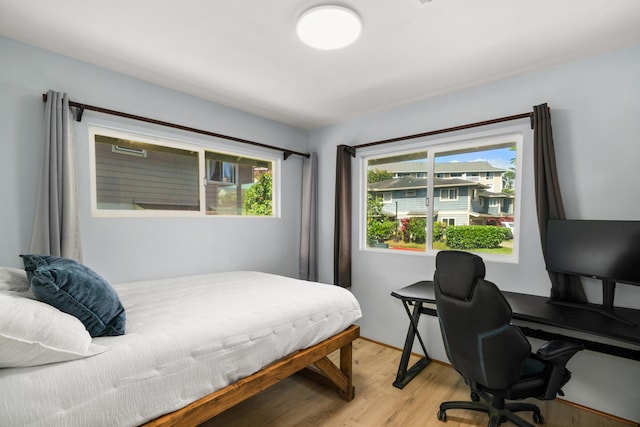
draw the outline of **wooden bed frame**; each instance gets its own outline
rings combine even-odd
[[[169,426],[195,426],[215,416],[299,371],[304,373],[308,377],[323,384],[337,389],[341,398],[346,401],[351,401],[355,395],[355,389],[352,382],[352,343],[360,334],[360,328],[355,324],[345,330],[313,346],[296,352],[237,382],[210,394],[174,412],[162,416],[145,424],[144,427]],[[339,368],[326,356],[340,349],[340,366]],[[311,369],[312,364],[318,369]]]

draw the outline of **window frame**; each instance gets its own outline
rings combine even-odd
[[[455,218],[451,217],[443,217],[441,221],[441,222],[447,226],[455,226]]]
[[[152,135],[140,130],[106,124],[100,121],[93,121],[87,125],[89,140],[90,202],[91,217],[120,217],[124,218],[141,217],[183,217],[276,219],[281,217],[281,196],[282,187],[281,182],[282,158],[278,156],[269,150],[258,148],[250,148],[234,145],[220,138],[206,139],[168,133],[160,131]],[[95,135],[103,135],[115,138],[129,139],[148,144],[197,152],[198,158],[198,183],[199,210],[170,210],[146,209],[142,210],[128,209],[99,209],[97,201],[97,186],[95,140]],[[272,215],[215,215],[207,214],[206,197],[206,187],[207,183],[221,184],[216,181],[209,181],[207,163],[205,152],[211,152],[242,157],[271,162],[272,184]],[[237,169],[235,173],[237,178]]]
[[[458,188],[454,187],[451,187],[447,188],[440,188],[439,191],[439,197],[441,201],[457,201],[459,198],[459,193]],[[447,195],[447,198],[443,197],[443,193]],[[454,195],[454,197],[451,197],[452,192]]]
[[[367,166],[369,160],[387,157],[406,155],[417,152],[427,152],[428,171],[434,171],[435,159],[438,155],[459,151],[470,150],[485,147],[489,148],[513,142],[516,148],[515,164],[516,176],[514,189],[516,196],[513,205],[514,231],[514,242],[511,255],[501,254],[481,253],[484,259],[491,261],[509,263],[515,263],[519,262],[521,210],[523,172],[524,142],[526,128],[522,126],[514,126],[507,128],[478,132],[470,132],[463,135],[444,137],[428,137],[409,142],[359,149],[356,155],[358,162],[359,187],[358,208],[358,247],[359,251],[414,256],[431,256],[435,257],[439,250],[433,249],[431,235],[428,233],[425,251],[406,251],[367,246]],[[436,190],[433,185],[433,180],[437,173],[429,172],[427,178],[427,218],[433,218],[434,205],[431,201],[435,200]]]

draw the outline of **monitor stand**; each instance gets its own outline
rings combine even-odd
[[[637,324],[626,319],[625,318],[614,313],[614,308],[613,304],[615,295],[616,281],[603,279],[602,284],[603,301],[601,305],[597,305],[581,303],[553,300],[548,300],[548,302],[552,304],[573,307],[596,312],[632,327],[636,327]]]

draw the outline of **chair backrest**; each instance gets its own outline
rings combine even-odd
[[[485,266],[481,257],[470,253],[458,251],[442,251],[437,254],[434,284],[437,310],[447,354],[454,368],[466,379],[494,390],[506,390],[520,378],[521,367],[531,350],[530,344],[520,329],[511,324],[512,311],[508,303],[495,284],[484,279]]]

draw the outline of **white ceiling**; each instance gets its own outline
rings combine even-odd
[[[316,51],[302,44],[295,36],[295,20],[308,7],[332,2],[316,0],[123,0],[98,1],[76,0],[0,0],[0,34],[18,40],[170,88],[302,128],[310,129],[342,121],[358,115],[539,69],[562,62],[640,43],[640,0],[409,0],[344,0],[333,2],[349,6],[361,15],[364,27],[362,37],[352,46],[336,51]]]

